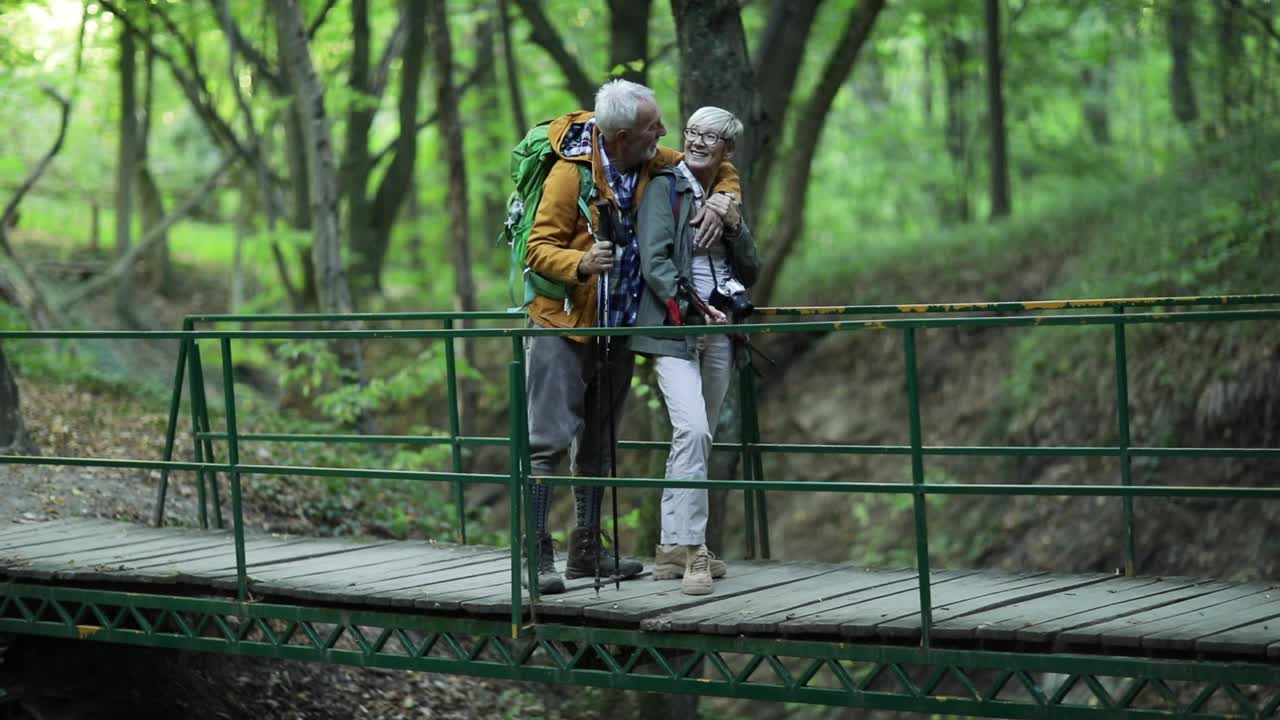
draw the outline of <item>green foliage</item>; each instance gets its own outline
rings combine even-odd
[[[371,535],[396,538],[422,537],[445,541],[457,540],[456,515],[457,507],[451,483],[401,480],[287,477],[261,477],[245,488],[252,502],[266,504],[281,513],[302,516],[316,532],[363,536]],[[242,441],[242,456],[277,465],[366,468],[372,467],[399,470],[446,470],[451,456],[448,445],[419,448],[348,443],[261,443]],[[237,394],[239,417],[247,432],[305,434],[346,434],[349,429],[332,420],[308,420],[280,410],[250,391]],[[467,507],[469,542],[496,544],[506,543],[506,534],[492,530],[487,508]],[[439,430],[426,426],[410,427],[408,434],[439,435]],[[221,415],[221,407],[210,407],[215,423]]]
[[[92,341],[29,339],[4,340],[6,355],[19,376],[59,383],[80,385],[146,399],[157,399],[167,397],[169,387],[150,381],[142,381],[121,369],[101,344],[94,348]],[[0,330],[22,331],[31,329],[19,310],[10,305],[0,303]]]
[[[351,371],[340,366],[337,356],[328,344],[320,341],[282,343],[277,350],[278,357],[288,365],[280,377],[285,388],[294,388],[304,397],[315,397],[317,407],[330,419],[341,424],[350,424],[364,414],[378,412],[393,405],[420,399],[447,380],[442,346],[434,346],[422,351],[411,361],[387,378],[373,378],[362,386],[355,382]],[[479,379],[480,375],[460,357],[456,364],[458,379]]]
[[[1269,293],[1275,289],[1269,257],[1280,227],[1280,199],[1265,190],[1270,181],[1261,165],[1276,151],[1280,136],[1256,137],[1215,148],[1210,154],[1185,163],[1161,180],[1123,189],[1094,225],[1076,225],[1075,232],[1095,232],[1095,237],[1077,241],[1085,248],[1052,295],[1066,298]],[[1110,378],[1113,352],[1111,333],[1105,329],[1080,327],[1027,332],[1016,342],[1016,365],[1009,379],[1008,404],[1034,417],[1047,399],[1042,389],[1052,384],[1068,384],[1079,387],[1092,378]]]

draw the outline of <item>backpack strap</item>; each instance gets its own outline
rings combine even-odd
[[[577,201],[578,208],[587,224],[589,235],[595,240],[596,236],[591,220],[588,202],[596,197],[594,178],[588,165],[579,164],[579,191]]]
[[[564,302],[566,314],[572,307],[567,289],[564,285],[542,276],[525,265],[523,273],[526,291],[522,308],[527,307],[532,301],[535,295],[540,295]],[[587,202],[596,196],[595,184],[589,166],[579,163],[579,190],[577,200],[578,209],[587,225],[588,233],[593,240],[597,238]]]
[[[676,190],[676,179],[672,177],[669,183],[670,203],[672,208],[673,224],[678,224],[681,199]]]

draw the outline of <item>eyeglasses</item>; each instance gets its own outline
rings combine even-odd
[[[708,145],[714,145],[722,139],[720,135],[714,132],[701,132],[691,128],[686,128],[683,133],[686,142],[693,142],[701,139],[701,141]]]

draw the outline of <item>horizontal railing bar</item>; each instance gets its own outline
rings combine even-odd
[[[288,442],[311,443],[326,442],[364,444],[397,444],[431,446],[452,444],[452,439],[448,436],[377,435],[343,434],[264,433],[238,433],[237,440],[241,442]],[[457,441],[460,446],[507,446],[509,442],[508,438],[483,436],[458,436]],[[226,432],[199,432],[194,435],[199,439],[226,440],[228,436]]]
[[[473,337],[610,336],[655,335],[663,336],[708,335],[726,332],[722,326],[685,325],[670,327],[591,328],[544,328],[538,327],[449,329],[333,330],[224,330],[184,331],[0,331],[0,339],[187,339],[198,340],[233,339],[282,340],[307,339],[375,339]],[[739,334],[826,332],[863,329],[974,327],[986,328],[1130,325],[1199,322],[1218,322],[1280,319],[1280,310],[1241,310],[1237,311],[1196,311],[1173,313],[1147,313],[1063,316],[991,317],[861,320],[734,325],[732,331]]]
[[[60,465],[183,471],[227,471],[232,467],[224,463],[134,460],[129,459],[46,456],[0,455],[0,464]],[[1119,456],[1120,450],[1114,447],[1027,446],[924,446],[923,453],[931,456],[1052,457],[1098,457]],[[424,445],[449,445],[449,436],[346,435],[249,433],[237,435],[240,441],[284,442],[337,442]],[[1128,454],[1137,457],[1269,458],[1280,457],[1280,448],[1132,447]],[[747,446],[760,451],[787,454],[908,455],[910,447],[894,445],[813,445],[774,443],[760,443]],[[508,438],[488,436],[459,436],[458,443],[464,446],[508,446]],[[619,441],[619,448],[656,451],[669,448],[669,441]],[[473,474],[428,474],[417,479],[452,479],[477,477]],[[225,432],[200,432],[195,437],[221,440],[228,438]],[[729,451],[741,450],[742,444],[716,443],[714,448]],[[256,466],[238,465],[240,472],[256,472],[259,467],[282,468],[287,466]],[[365,472],[360,469],[340,468],[316,468],[337,473]],[[506,476],[493,475],[482,482],[491,482]],[[385,471],[389,473],[413,472],[417,471]],[[768,489],[757,484],[758,489]]]
[[[0,455],[0,464],[55,465],[66,466],[153,470],[229,472],[233,470],[243,475],[290,475],[303,476],[436,481],[459,481],[476,484],[506,484],[511,479],[506,475],[425,471],[364,469],[360,468],[338,468],[305,466],[263,465],[195,462],[131,460],[110,458],[79,458],[50,456]]]
[[[924,446],[923,453],[930,456],[1037,457],[1119,457],[1120,450],[1114,447],[1028,446]],[[449,436],[415,436],[334,434],[245,433],[237,435],[240,442],[268,442],[397,444],[427,446],[450,445]],[[230,465],[214,463],[87,458],[0,455],[0,463],[109,467],[142,469],[195,470],[226,471]],[[746,444],[748,448],[782,454],[903,455],[910,455],[910,447],[897,445],[814,445],[775,443]],[[1280,458],[1280,448],[1211,448],[1133,447],[1128,452],[1133,457]],[[458,445],[470,447],[505,447],[510,443],[507,438],[490,436],[459,436]],[[667,450],[671,445],[666,441],[624,441],[618,443],[620,449],[639,450]],[[200,439],[227,440],[226,432],[202,432],[194,434]],[[744,446],[739,443],[714,443],[713,449],[738,452]]]
[[[1248,498],[1263,498],[1280,497],[1280,487],[1236,487],[1226,488],[1195,486],[1155,486],[984,484],[926,484],[813,481],[759,481],[738,479],[726,480],[685,480],[665,479],[544,476],[530,478],[530,482],[557,486],[564,485],[660,489],[665,488],[687,488],[857,493],[907,495],[914,494],[958,495],[1093,496]]]
[[[923,446],[922,453],[929,456],[1028,456],[1081,457],[1114,456],[1119,454],[1118,448],[1111,447],[1031,446]],[[856,445],[826,444],[818,445],[779,443],[746,443],[747,448],[782,454],[832,454],[855,455],[884,455],[905,456],[911,453],[910,445]]]
[[[923,446],[922,451],[927,456],[1053,457],[1118,457],[1121,453],[1120,448],[1103,446]],[[839,445],[835,444],[817,445],[774,443],[748,444],[747,447],[761,451],[788,454],[906,455],[910,454],[910,446],[892,445]],[[1130,447],[1128,455],[1150,457],[1230,457],[1253,458],[1280,457],[1280,448],[1214,448]],[[739,449],[740,445],[725,445],[726,450]]]
[[[1134,447],[1129,449],[1129,455],[1133,456],[1154,457],[1280,457],[1280,448],[1191,448],[1169,447]]]
[[[510,476],[484,473],[461,473],[434,471],[387,470],[348,468],[335,468],[304,466],[264,465],[251,465],[241,464],[235,469],[242,474],[267,475],[289,475],[375,479],[388,479],[461,482],[475,484],[509,484]]]
[[[890,304],[867,305],[766,307],[756,307],[756,314],[768,316],[786,316],[824,314],[854,314],[943,313],[991,311],[1027,311],[1174,306],[1280,304],[1280,294],[1243,294],[1245,295],[1140,297],[1060,300]],[[326,313],[237,314],[219,313],[188,315],[183,319],[193,322],[389,321],[394,320],[468,320],[522,319],[528,316],[523,311],[434,311],[355,313],[340,314]]]
[[[108,458],[85,458],[50,456],[0,455],[0,464],[55,465],[78,467],[91,467],[137,469],[148,469],[178,471],[204,471],[223,472],[228,470],[231,466],[220,463],[172,461],[155,461]]]
[[[923,449],[925,455],[942,457],[1119,457],[1120,447],[1091,447],[1015,445],[1007,446],[926,445]],[[420,445],[449,445],[450,440],[448,435],[332,435],[297,433],[241,433],[237,438],[242,442],[317,442]],[[806,445],[795,443],[745,443],[745,447],[765,452],[794,455],[911,455],[911,448],[905,445]],[[1232,457],[1251,458],[1280,457],[1280,448],[1206,448],[1137,447],[1129,449],[1129,455],[1144,457]],[[458,437],[458,444],[467,447],[506,447],[510,440],[503,437],[465,436]],[[619,440],[618,447],[624,450],[668,450],[672,444],[665,440]],[[736,452],[743,448],[744,443],[713,443],[712,449]],[[227,440],[226,432],[200,432],[195,437],[212,440]]]
[[[1062,300],[894,304],[831,306],[756,307],[755,314],[765,316],[779,316],[889,314],[1028,311],[1176,306],[1280,304],[1280,294],[1245,294],[1247,295],[1144,297]]]
[[[334,321],[344,322],[365,321],[418,320],[497,320],[501,319],[524,320],[527,316],[525,312],[507,311],[421,311],[415,312],[341,313],[227,314],[202,314],[185,316],[183,320],[193,322],[288,322],[311,321],[325,322]]]

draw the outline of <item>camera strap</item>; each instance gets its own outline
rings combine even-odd
[[[704,201],[704,192],[700,183],[694,176],[684,161],[681,161],[677,166],[677,168],[690,184],[694,195],[694,209],[696,210],[701,208]]]

